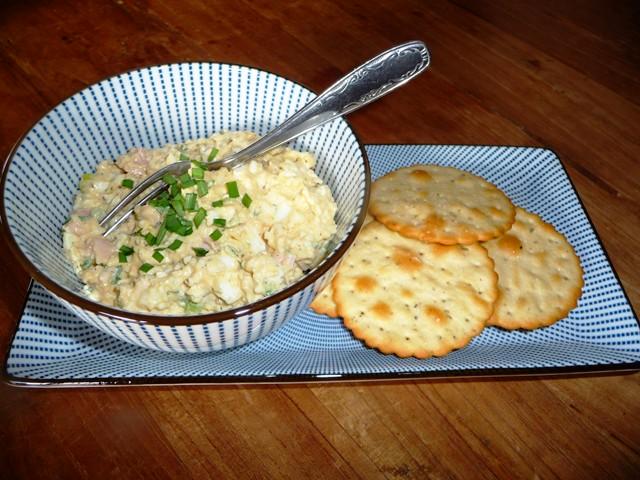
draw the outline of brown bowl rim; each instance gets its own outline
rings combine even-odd
[[[303,290],[322,276],[340,260],[352,244],[363,224],[368,207],[371,187],[371,174],[369,161],[366,149],[352,125],[343,117],[342,119],[353,134],[362,154],[365,173],[365,188],[363,206],[351,231],[340,246],[317,267],[311,272],[279,292],[252,303],[224,311],[190,316],[164,316],[125,311],[96,302],[68,290],[51,279],[36,267],[21,250],[9,228],[5,208],[4,194],[8,171],[17,150],[31,130],[54,110],[74,96],[85,90],[103,82],[131,73],[149,69],[179,65],[209,64],[233,66],[247,68],[277,76],[293,83],[312,93],[316,93],[303,84],[268,70],[248,65],[235,63],[193,60],[189,61],[154,64],[127,70],[104,78],[76,91],[59,102],[36,121],[20,136],[11,149],[2,167],[0,186],[0,234],[5,240],[14,256],[31,277],[55,295],[84,310],[113,319],[129,323],[165,326],[190,326],[219,323],[224,321],[231,320],[260,311],[277,304]]]

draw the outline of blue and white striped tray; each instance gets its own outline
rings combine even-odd
[[[147,350],[122,342],[99,331],[77,318],[53,299],[40,285],[33,283],[9,350],[3,374],[6,381],[17,385],[58,386],[254,382],[368,379],[421,378],[449,376],[531,374],[640,369],[640,330],[638,322],[562,164],[554,153],[545,149],[525,147],[445,146],[415,145],[371,145],[367,148],[374,178],[399,167],[419,163],[451,165],[479,174],[497,185],[519,206],[539,214],[567,237],[580,257],[585,274],[585,286],[578,306],[569,316],[550,327],[530,332],[507,332],[490,326],[467,347],[443,357],[423,360],[397,358],[366,348],[345,329],[340,321],[306,311],[266,338],[236,349],[206,354],[173,354]]]

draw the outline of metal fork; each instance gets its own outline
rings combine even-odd
[[[233,168],[248,160],[285,143],[330,121],[352,112],[403,85],[427,68],[430,62],[430,54],[424,43],[419,41],[412,41],[392,48],[367,61],[339,80],[273,130],[247,147],[220,160],[205,163],[207,170],[214,170],[222,167]],[[125,196],[119,203],[100,220],[100,225],[104,227],[120,213],[125,212],[104,231],[103,236],[107,236],[131,215],[136,206],[143,205],[169,187],[163,182],[138,199],[141,194],[167,174],[179,176],[187,172],[191,166],[191,161],[182,161],[165,166],[142,181]]]

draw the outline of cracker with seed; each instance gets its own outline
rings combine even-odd
[[[335,303],[333,299],[333,289],[330,281],[315,297],[309,306],[310,309],[319,314],[326,315],[332,317],[336,317],[338,316]],[[367,212],[363,225],[364,226],[373,221],[373,217]]]
[[[577,304],[583,285],[583,277],[579,259],[568,241],[551,225],[541,220],[538,216],[518,207],[515,222],[506,234],[496,239],[483,243],[494,263],[498,276],[498,300],[489,324],[511,330],[516,329],[533,329],[550,325],[566,316]]]
[[[375,218],[389,228],[406,236],[426,242],[433,242],[450,245],[455,244],[467,244],[491,239],[499,236],[509,229],[514,220],[515,212],[514,206],[505,194],[492,184],[480,177],[459,169],[434,165],[415,165],[393,171],[377,180],[372,186],[370,211]]]
[[[338,316],[343,317],[345,326],[351,330],[355,337],[384,353],[405,357],[425,358],[444,355],[465,345],[482,331],[493,310],[493,306],[497,293],[497,276],[486,250],[478,244],[450,246],[423,242],[403,236],[374,221],[364,228],[343,260],[332,284]]]
[[[310,309],[319,314],[331,317],[336,317],[338,316],[335,303],[333,299],[333,291],[331,281],[318,293],[309,306]]]

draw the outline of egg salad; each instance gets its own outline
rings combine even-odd
[[[85,285],[86,294],[95,301],[134,312],[173,315],[195,314],[216,312],[248,304],[281,290],[300,278],[324,258],[336,231],[336,205],[330,190],[314,172],[315,158],[311,153],[280,147],[233,169],[207,170],[204,164],[240,150],[257,140],[257,136],[249,132],[222,132],[210,137],[155,149],[135,148],[113,161],[102,161],[93,173],[83,175],[69,220],[63,227],[64,252]],[[163,179],[168,189],[160,196],[141,206],[116,230],[105,238],[98,222],[131,188],[158,169],[176,161],[191,161],[190,171],[178,177],[167,174]]]

